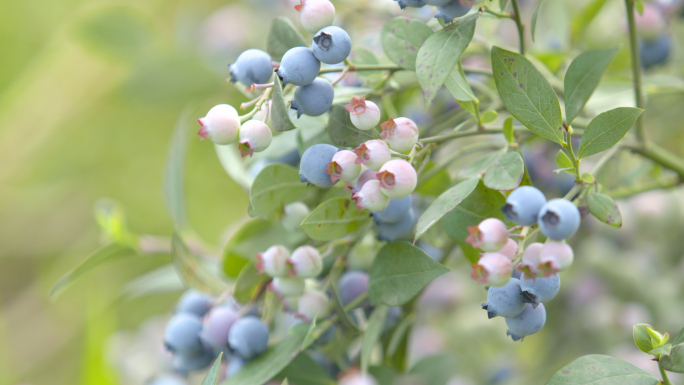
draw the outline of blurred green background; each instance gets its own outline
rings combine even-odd
[[[119,258],[89,273],[52,304],[46,295],[56,280],[99,246],[99,232],[93,217],[93,207],[100,197],[109,197],[121,203],[134,233],[169,236],[173,230],[162,196],[163,169],[174,127],[179,123],[195,131],[194,120],[217,102],[237,105],[245,99],[227,83],[227,64],[246,48],[264,48],[267,28],[274,15],[297,16],[286,1],[147,0],[141,1],[49,0],[7,0],[0,2],[0,280],[0,384],[122,384],[120,362],[111,354],[112,334],[118,330],[136,331],[146,319],[170,311],[178,292],[121,299],[120,288],[139,275],[169,263],[169,255]],[[454,295],[450,305],[435,311],[426,310],[415,333],[417,356],[422,342],[428,351],[452,350],[461,361],[456,372],[476,383],[541,383],[557,369],[579,355],[591,353],[617,354],[650,366],[631,344],[631,324],[649,321],[659,330],[675,333],[684,325],[684,238],[684,204],[681,189],[660,193],[650,193],[621,203],[626,228],[617,231],[592,221],[574,241],[577,260],[558,299],[549,305],[550,322],[539,336],[516,345],[505,339],[503,322],[487,321],[479,309],[481,289],[468,279],[464,262],[452,280],[437,291]],[[225,175],[211,144],[190,139],[186,164],[185,183],[190,224],[206,243],[222,245],[227,230],[245,218],[247,199],[242,189]],[[598,18],[570,37],[581,10],[597,1],[555,1],[544,9],[533,50],[549,64],[558,56],[577,54],[568,45],[573,38],[579,48],[623,45],[611,76],[626,82],[628,60],[625,35],[618,29],[622,1],[608,0]],[[684,138],[681,91],[669,91],[650,98],[646,118],[653,138],[681,154]],[[669,65],[649,74],[650,91],[682,82],[681,43],[675,45]],[[394,2],[377,0],[392,14],[372,13],[347,23],[356,36],[376,33],[384,20],[400,13]],[[502,20],[479,27],[478,33],[515,45],[512,24]],[[668,27],[677,44],[684,24],[674,15]],[[630,102],[629,90],[617,87],[620,92],[603,94]],[[364,7],[367,1],[354,1],[340,8]],[[507,373],[501,382],[489,381],[499,370]],[[529,20],[534,2],[523,2]],[[413,16],[425,19],[430,16],[414,12]]]

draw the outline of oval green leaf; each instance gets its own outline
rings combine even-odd
[[[314,240],[327,241],[339,239],[357,230],[370,221],[369,212],[360,212],[356,206],[352,201],[341,197],[337,197],[324,202],[315,209],[302,223],[302,227],[307,234]]]
[[[289,117],[288,108],[284,99],[281,81],[278,76],[274,76],[274,81],[271,111],[271,116],[272,128],[277,132],[282,132],[292,130],[296,128]]]
[[[596,385],[655,385],[659,384],[659,380],[647,372],[623,360],[617,358],[604,355],[588,355],[579,358],[564,367],[555,374],[545,385],[585,385],[589,384]]]
[[[607,150],[620,141],[634,124],[644,110],[637,108],[625,107],[621,107],[600,114],[593,119],[589,124],[582,135],[578,157],[583,158]]]
[[[201,385],[216,385],[218,381],[219,371],[220,366],[222,357],[224,352],[221,352],[217,358],[209,371],[203,380]]]
[[[461,72],[460,68],[456,67],[451,70],[451,71],[446,79],[445,78],[444,84],[447,89],[456,100],[462,102],[475,100],[476,98],[471,88],[466,79]]]
[[[274,163],[268,165],[261,170],[255,179],[252,185],[249,198],[252,208],[252,214],[256,216],[267,215],[271,214],[277,209],[281,208],[286,204],[302,198],[308,191],[306,184],[302,183],[297,169],[291,166],[280,163]]]
[[[369,318],[363,338],[361,350],[361,359],[360,357],[361,369],[364,373],[367,371],[372,353],[380,338],[385,325],[385,321],[387,316],[388,310],[387,306],[376,306]]]
[[[276,375],[277,378],[282,378],[292,382],[292,384],[303,385],[333,385],[336,383],[330,376],[324,368],[323,368],[306,353],[302,352],[297,355],[296,357],[286,368]]]
[[[273,60],[280,60],[286,51],[294,47],[303,46],[308,46],[308,45],[297,31],[290,19],[286,17],[281,16],[275,18],[272,23],[267,38],[267,52],[271,55]]]
[[[609,48],[607,49],[601,49],[585,51],[572,61],[566,73],[564,80],[565,107],[566,119],[567,124],[571,124],[572,122],[582,109],[598,85],[601,77],[611,61],[618,49],[616,48]]]
[[[477,186],[479,182],[479,178],[470,178],[452,187],[440,195],[427,209],[418,219],[414,241],[415,242],[446,214],[450,212],[464,200]]]
[[[436,385],[445,385],[453,375],[456,362],[455,357],[450,354],[446,353],[423,357],[423,358],[412,366],[408,373],[421,377],[425,384]]]
[[[266,383],[284,369],[297,355],[300,352],[301,338],[294,336],[289,336],[276,345],[271,347],[263,354],[250,361],[237,373],[232,377],[222,383],[221,385],[261,385]]]
[[[238,276],[233,291],[233,295],[237,301],[244,304],[249,303],[252,299],[257,291],[270,279],[266,274],[259,274],[259,272],[253,264],[249,262],[242,270]]]
[[[489,188],[496,190],[505,191],[512,190],[518,187],[522,180],[524,173],[524,162],[521,156],[518,152],[508,152],[500,157],[488,167],[483,179],[484,184]]]
[[[684,344],[680,344],[673,345],[668,356],[662,356],[660,361],[663,368],[671,372],[684,373]]]
[[[622,219],[620,210],[616,202],[612,198],[607,195],[599,193],[590,193],[587,199],[588,208],[592,215],[602,222],[614,227],[619,228],[622,226]]]
[[[432,29],[422,22],[418,20],[414,20],[404,17],[397,17],[384,24],[381,34],[381,41],[384,51],[393,62],[402,67],[411,70],[415,70],[416,64],[416,57],[419,49],[426,39],[433,34]]]
[[[372,130],[363,131],[358,129],[352,124],[348,113],[343,106],[337,105],[332,107],[328,124],[327,131],[333,143],[339,146],[351,147],[355,147],[368,140],[374,139],[372,134]]]

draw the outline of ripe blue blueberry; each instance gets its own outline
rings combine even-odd
[[[482,308],[486,310],[489,318],[493,318],[497,316],[506,317],[516,317],[522,312],[525,306],[524,298],[521,289],[519,280],[512,277],[506,285],[499,287],[489,287],[487,297],[487,302],[482,304]]]
[[[534,334],[542,329],[546,320],[546,312],[543,304],[541,304],[535,308],[531,305],[527,304],[522,312],[517,317],[506,318],[506,323],[508,327],[507,335],[511,336],[514,341],[522,340],[526,336]]]
[[[410,235],[415,227],[417,220],[417,216],[412,207],[403,219],[396,223],[391,223],[377,222],[376,220],[378,235],[378,239],[385,241],[392,242]]]
[[[309,116],[320,116],[329,110],[332,104],[334,96],[334,88],[330,82],[322,78],[316,78],[309,85],[297,87],[294,95],[294,99],[290,106],[297,111],[297,118],[303,114]]]
[[[307,149],[302,156],[299,173],[301,181],[321,187],[329,187],[334,184],[331,179],[326,170],[333,157],[338,151],[337,147],[327,144],[315,144]]]
[[[438,11],[435,16],[437,18],[443,18],[446,23],[450,23],[456,18],[463,16],[469,12],[472,6],[468,5],[461,5],[460,0],[451,0],[448,4],[437,7]]]
[[[212,306],[212,299],[205,294],[195,290],[191,289],[185,292],[179,299],[176,308],[176,313],[192,313],[202,318],[209,310]]]
[[[240,371],[243,367],[248,361],[236,355],[234,355],[229,358],[227,369],[226,367],[226,379],[230,378]]]
[[[640,56],[642,67],[646,69],[662,64],[667,60],[670,55],[672,45],[670,37],[665,33],[655,40],[641,40],[639,43]]]
[[[372,214],[374,218],[377,222],[386,223],[396,223],[400,221],[405,218],[412,206],[412,195],[405,196],[407,197],[396,199],[391,199],[388,206],[384,210],[380,211],[373,212]]]
[[[317,59],[322,62],[328,64],[334,64],[342,62],[348,57],[351,51],[351,40],[347,32],[342,28],[335,26],[329,26],[320,30],[313,38],[312,50]]]
[[[284,84],[293,84],[299,86],[304,86],[308,85],[316,79],[320,69],[320,62],[314,55],[312,50],[306,47],[293,47],[284,54],[280,64],[280,68],[276,71],[277,75],[281,78]]]
[[[536,304],[546,302],[554,298],[559,293],[561,281],[558,274],[554,274],[548,277],[540,277],[533,279],[527,276],[525,272],[522,272],[520,280],[520,285],[525,301],[536,306]]]
[[[216,355],[210,350],[205,349],[194,353],[176,353],[173,358],[172,365],[175,370],[182,373],[189,373],[189,372],[202,370],[208,367],[216,359]]]
[[[148,384],[146,385],[188,385],[186,381],[181,378],[177,376],[171,375],[163,375],[157,377]]]
[[[199,335],[202,329],[202,325],[199,317],[191,313],[180,313],[173,316],[169,321],[166,327],[164,339],[164,343],[168,350],[175,353],[179,352],[194,353],[202,350],[203,346]]]
[[[339,296],[341,301],[345,306],[351,303],[359,296],[367,292],[369,283],[369,276],[365,272],[357,271],[350,271],[343,274],[338,282]],[[370,305],[367,299],[360,305],[363,307],[367,307]]]
[[[393,1],[397,1],[401,9],[405,9],[407,7],[414,7],[418,8],[422,7],[426,4],[426,0],[395,0]]]
[[[451,0],[425,0],[425,3],[429,5],[436,6],[443,6],[448,4]]]
[[[542,192],[536,188],[531,186],[521,186],[513,191],[506,199],[506,204],[501,208],[507,220],[512,221],[518,225],[525,226],[531,226],[537,223],[537,216],[542,207],[546,202],[546,198]]]
[[[228,65],[231,72],[231,81],[234,82],[238,81],[248,86],[255,84],[266,84],[270,79],[273,72],[270,55],[263,51],[256,49],[248,49],[239,56],[235,63]]]
[[[579,228],[581,218],[580,213],[576,206],[570,201],[563,199],[552,199],[543,206],[538,215],[538,220],[539,226],[543,234],[549,238],[555,240],[561,240],[571,237]]]
[[[257,317],[247,316],[236,321],[230,329],[228,337],[229,347],[242,358],[248,360],[261,354],[266,351],[268,343],[269,334],[268,329]]]

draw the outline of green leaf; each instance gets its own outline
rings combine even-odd
[[[507,118],[504,120],[503,131],[504,136],[508,142],[509,143],[515,143],[514,129],[513,122],[513,117],[511,116]]]
[[[654,343],[648,330],[652,326],[645,324],[637,324],[633,326],[633,337],[636,345],[642,352],[647,353],[653,349],[657,348]]]
[[[80,277],[93,269],[103,263],[116,258],[127,255],[134,254],[135,250],[128,246],[112,243],[103,246],[88,256],[77,266],[63,275],[52,287],[49,292],[48,297],[51,301],[55,300]]]
[[[494,46],[491,53],[494,79],[499,93],[505,106],[514,117],[534,133],[538,135],[558,143],[564,143],[560,105],[555,92],[545,77],[536,69],[532,63],[523,56]]]
[[[573,60],[566,73],[564,81],[565,107],[566,121],[569,126],[575,118],[580,112],[598,85],[601,77],[611,61],[618,49],[616,48],[609,48],[586,51]]]
[[[255,179],[252,185],[249,198],[253,209],[252,213],[256,216],[267,215],[272,214],[275,210],[280,209],[286,204],[301,199],[308,191],[306,184],[302,183],[297,169],[289,165],[278,163],[274,163],[268,165],[261,170]]]
[[[606,150],[610,148],[621,140],[633,125],[643,111],[642,109],[627,107],[621,107],[600,114],[593,119],[589,124],[582,135],[578,157],[583,158]]]
[[[344,306],[339,296],[339,291],[337,287],[337,278],[340,278],[335,276],[335,280],[331,279],[332,284],[331,285],[332,299],[338,319],[342,328],[353,334],[359,332],[359,330],[355,324],[351,319],[348,313],[344,311]]]
[[[584,5],[572,19],[571,24],[571,35],[573,42],[577,40],[581,32],[587,32],[589,26],[599,13],[605,4],[607,0],[591,0],[588,4]]]
[[[105,239],[107,243],[115,243],[126,246],[137,247],[138,240],[136,235],[129,231],[126,221],[126,217],[123,209],[119,203],[113,200],[102,198],[95,203],[95,219],[101,231],[101,236]]]
[[[500,8],[500,9],[502,12],[505,8],[508,2],[508,0],[499,0]]]
[[[385,366],[370,366],[368,371],[377,381],[379,385],[394,385],[396,376],[394,371],[391,367]]]
[[[466,79],[461,72],[460,68],[456,67],[451,70],[451,71],[446,79],[445,78],[444,84],[447,89],[455,99],[462,102],[467,101],[475,100],[476,98],[471,88]]]
[[[602,222],[614,227],[619,228],[622,226],[622,217],[618,205],[612,198],[607,195],[599,193],[590,193],[587,199],[588,208],[592,215]]]
[[[280,378],[285,378],[294,384],[301,385],[334,385],[336,382],[332,379],[324,368],[323,368],[307,354],[303,352],[298,354],[294,360],[283,370],[275,377]]]
[[[660,358],[660,362],[663,368],[668,371],[680,373],[684,373],[684,343],[678,343],[680,344],[673,345],[668,356],[663,356]]]
[[[288,109],[283,94],[282,84],[278,76],[274,76],[274,80],[273,93],[271,105],[271,120],[274,131],[279,132],[283,132],[295,129],[296,127],[292,122],[289,116]]]
[[[481,118],[482,124],[487,124],[493,122],[497,119],[498,115],[497,111],[491,110],[487,110],[482,114]]]
[[[388,313],[388,308],[385,306],[377,306],[369,318],[362,342],[360,363],[362,372],[367,372],[372,353],[379,340],[385,325],[386,318]]]
[[[331,108],[329,123],[328,121],[327,131],[333,143],[339,146],[351,147],[355,147],[368,140],[374,139],[372,130],[363,131],[356,128],[351,122],[349,114],[342,105],[336,105]]]
[[[395,329],[393,333],[387,346],[386,353],[387,357],[393,357],[399,348],[402,340],[405,340],[412,325],[416,315],[412,313],[403,319]]]
[[[302,227],[307,234],[314,240],[327,241],[339,239],[357,230],[369,222],[370,218],[367,212],[360,212],[354,203],[345,198],[337,197],[326,201],[321,204],[306,217],[302,223]]]
[[[533,42],[535,41],[536,26],[537,24],[538,14],[542,4],[544,0],[539,0],[532,17],[531,24],[531,34]]]
[[[434,279],[450,271],[448,268],[436,262],[420,249],[407,242],[393,242],[386,245],[379,251],[372,264],[370,271],[369,294],[371,303],[375,305],[382,304],[389,306],[401,306],[413,298],[429,283]]]
[[[546,385],[586,385],[590,384],[595,385],[655,385],[659,384],[659,380],[647,372],[627,362],[617,358],[604,355],[588,355],[579,358],[564,367],[555,374],[551,379],[546,382]]]
[[[255,358],[248,363],[238,372],[232,377],[222,383],[221,385],[261,385],[267,382],[280,372],[297,356],[300,351],[301,339],[296,336],[288,336],[276,345],[271,347],[263,354]]]
[[[237,278],[233,291],[234,298],[241,303],[245,304],[250,302],[258,290],[262,288],[270,278],[265,274],[260,274],[254,265],[255,264],[248,264],[242,270]]]
[[[487,188],[481,181],[472,193],[452,211],[445,216],[442,221],[445,230],[448,236],[458,242],[463,242],[468,235],[467,227],[471,226],[475,226],[485,219],[494,217],[503,220],[504,216],[500,209],[505,203],[505,197],[498,191]]]
[[[175,231],[172,236],[171,251],[174,266],[178,274],[184,282],[187,287],[191,287],[208,293],[219,294],[226,290],[226,284],[214,274],[209,271],[203,264],[189,249],[179,234]]]
[[[419,361],[413,365],[409,371],[410,374],[416,375],[422,378],[426,384],[435,385],[446,385],[449,380],[453,375],[456,364],[455,357],[450,354],[438,354],[436,355],[428,356],[424,357]]]
[[[672,342],[673,345],[676,345],[684,342],[684,328],[682,328],[679,332],[674,338]]]
[[[425,211],[418,219],[414,241],[415,242],[446,214],[450,212],[464,200],[477,186],[479,182],[479,178],[470,178],[452,187],[440,195]]]
[[[397,17],[385,23],[381,32],[381,42],[385,53],[393,62],[402,67],[411,70],[415,70],[417,53],[420,47],[433,33],[432,29],[422,22],[418,20],[414,20],[404,17]]]
[[[647,352],[648,354],[653,355],[661,356],[662,355],[670,355],[672,347],[672,344],[665,344],[665,345]]]
[[[182,232],[189,231],[189,226],[186,210],[184,184],[185,158],[187,150],[188,138],[188,127],[187,123],[189,118],[188,110],[184,109],[176,123],[171,141],[170,149],[167,157],[164,172],[164,196],[167,209],[175,226]]]
[[[480,249],[476,249],[469,243],[465,242],[465,238],[456,242],[461,248],[465,258],[472,264],[476,264],[480,257],[481,251]]]
[[[574,168],[574,166],[571,160],[568,156],[566,152],[561,149],[562,150],[559,150],[555,158],[556,164],[560,167],[558,168],[565,169]]]
[[[215,144],[214,148],[221,165],[230,178],[239,185],[246,191],[250,189],[253,178],[248,172],[237,148],[237,146],[225,145],[219,145]]]
[[[297,31],[295,27],[288,17],[280,16],[274,19],[268,34],[266,45],[266,51],[271,55],[272,59],[277,61],[281,59],[285,52],[294,47],[303,46],[308,46],[301,35]]]
[[[428,107],[447,78],[460,59],[473,36],[478,15],[477,13],[457,21],[452,25],[432,34],[423,44],[418,52],[416,60],[416,73],[423,92],[426,107]]]
[[[201,385],[217,385],[222,356],[224,355],[222,351],[218,356],[208,373],[206,375]]]
[[[524,173],[524,162],[521,156],[518,152],[509,152],[498,158],[493,164],[491,164],[488,168],[484,176],[483,181],[486,187],[496,190],[505,191],[516,189],[520,184]]]
[[[640,15],[642,15],[644,11],[644,5],[643,0],[635,0],[635,7],[637,11]]]

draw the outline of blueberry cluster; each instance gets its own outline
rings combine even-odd
[[[176,307],[176,313],[169,321],[166,327],[164,338],[165,348],[173,354],[173,369],[182,374],[204,369],[211,365],[219,353],[223,352],[223,358],[228,361],[227,378],[237,372],[246,362],[263,353],[267,348],[269,336],[268,327],[257,317],[251,314],[241,315],[242,312],[232,300],[218,305],[210,296],[193,290],[189,290],[181,296]]]
[[[569,268],[573,261],[574,256],[572,248],[562,240],[572,236],[579,228],[581,218],[578,208],[571,202],[564,199],[553,199],[547,202],[543,193],[532,186],[521,186],[509,194],[502,210],[508,220],[519,226],[536,226],[547,239],[546,243],[534,243],[527,245],[524,249],[508,236],[514,229],[509,230],[501,220],[494,218],[485,219],[477,226],[468,228],[470,234],[466,240],[474,247],[485,251],[473,266],[471,277],[481,283],[489,284],[487,300],[483,305],[490,319],[497,316],[505,317],[509,328],[508,334],[516,341],[541,330],[545,322],[546,315],[543,303],[552,299],[558,294],[560,287],[560,278],[558,273]]]
[[[468,13],[476,1],[472,0],[393,0],[398,2],[399,6],[403,9],[407,7],[414,7],[419,8],[427,5],[436,6],[437,8],[436,18],[442,18],[446,23],[450,23],[456,18],[462,17]]]
[[[270,145],[272,138],[272,133],[267,124],[262,121],[253,119],[249,120],[241,124],[237,111],[232,106],[225,104],[220,104],[210,109],[204,118],[197,119],[201,127],[198,133],[202,140],[208,138],[217,145],[227,145],[238,141],[238,147],[243,158],[247,156],[252,156],[254,152],[259,152],[264,150]]]

